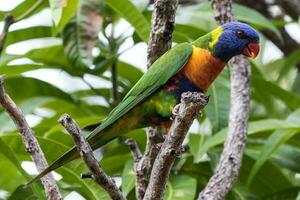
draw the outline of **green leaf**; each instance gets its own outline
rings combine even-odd
[[[0,74],[7,76],[16,76],[21,74],[22,73],[33,70],[44,68],[46,68],[46,67],[42,65],[30,64],[25,64],[23,65],[15,65],[1,66],[0,69]]]
[[[276,85],[276,84],[269,81],[267,81],[262,78],[257,76],[253,76],[252,79],[253,80],[252,83],[253,88],[257,91],[261,91],[262,95],[269,96],[273,96],[278,99],[279,99],[284,102],[286,106],[292,110],[296,109],[300,107],[300,97],[299,97],[291,92],[285,90]],[[269,103],[271,102],[267,102],[265,103]]]
[[[123,78],[124,78],[131,83],[131,87],[132,86],[140,79],[143,74],[143,72],[139,69],[127,63],[119,61],[120,62],[117,62],[118,75]],[[131,73],[128,73],[129,72]]]
[[[14,17],[16,19],[20,17],[22,15],[28,10],[35,4],[36,4],[37,0],[25,0],[12,10],[4,13],[2,12],[0,15],[0,20],[2,21],[4,18],[6,13],[11,13]],[[30,13],[29,17],[39,12],[43,9],[47,7],[48,5],[48,1],[44,1],[40,6],[31,13]]]
[[[75,184],[81,186],[75,189],[81,194],[81,195],[87,199],[92,200],[110,200],[110,199],[107,193],[97,184],[95,184],[93,180],[87,181],[83,179],[81,179],[79,175],[74,170],[73,172],[72,168],[62,167],[59,171],[63,176],[63,181],[70,184],[74,185]]]
[[[47,37],[51,37],[51,28],[47,26],[36,26],[27,28],[21,29],[19,29],[14,31],[10,31],[5,42],[5,47],[15,43],[20,42],[31,39],[42,38]]]
[[[229,74],[227,69],[224,69],[222,73],[211,86],[208,92],[210,96],[209,102],[207,106],[205,108],[205,113],[206,111],[208,117],[211,121],[215,131],[218,131],[223,128],[227,126],[229,113],[230,95],[230,89]]]
[[[279,146],[284,143],[292,137],[297,133],[300,131],[298,130],[277,130],[271,135],[265,143],[261,150],[261,152],[250,173],[247,183],[249,185],[251,184],[254,177],[263,164],[268,160],[273,152],[278,149]],[[299,124],[300,122],[300,110],[297,110],[297,111],[290,115],[284,123],[293,122],[291,123]]]
[[[167,184],[167,189],[166,191],[163,199],[166,200],[192,200],[195,198],[196,192],[196,180],[193,178],[189,176],[172,176],[170,179],[168,186]]]
[[[20,185],[20,186],[16,188],[13,192],[8,198],[8,200],[18,200],[22,199],[23,200],[38,200],[38,197],[34,196],[34,194],[31,188],[29,187],[24,187],[24,185]],[[43,199],[45,199],[44,197]]]
[[[56,171],[63,176],[62,182],[66,183],[80,186],[73,189],[77,191],[87,199],[98,200],[109,200],[108,196],[104,190],[96,184],[95,184],[93,180],[88,181],[81,179],[79,175],[81,172],[85,172],[86,166],[77,160],[72,162],[72,163],[61,168]],[[54,160],[60,156],[70,148],[70,146],[66,146],[63,140],[56,141],[51,139],[37,136],[38,141],[41,146],[48,161],[50,162]],[[16,134],[12,134],[8,135],[2,136],[0,138],[2,138],[18,156],[18,157],[28,161],[29,157],[27,152],[26,152],[20,136]],[[10,177],[5,177],[7,182],[13,182],[7,178]],[[0,164],[4,160],[0,157]],[[23,182],[17,181],[18,185]],[[1,185],[1,178],[0,183]]]
[[[0,62],[0,66],[4,66],[8,64],[10,62],[14,60],[22,58],[26,58],[30,59],[35,62],[41,64],[46,68],[56,68],[65,70],[67,72],[72,75],[77,76],[83,76],[83,75],[86,71],[76,68],[72,67],[72,65],[68,60],[64,53],[64,51],[63,46],[59,45],[55,45],[55,46],[34,49],[30,51],[23,55],[17,55],[5,54],[1,56]],[[43,55],[48,55],[46,56]]]
[[[122,173],[122,191],[126,197],[129,194],[134,187],[135,185],[135,175],[133,169],[133,160],[131,159],[126,162],[126,163]]]
[[[1,137],[0,138],[0,153],[3,153],[1,154],[14,165],[21,174],[27,181],[31,180],[31,176],[27,174],[27,172],[22,168],[21,164],[18,159],[13,150],[5,143]],[[34,183],[30,188],[29,186],[27,193],[30,190],[31,195],[32,193],[36,195],[36,197],[39,197],[39,199],[46,199],[41,191],[41,187],[37,184],[39,183]],[[9,199],[15,199],[11,197],[16,197],[21,192],[19,191],[14,191],[13,195],[9,197]],[[21,187],[23,188],[22,184]],[[18,199],[16,198],[15,198],[16,200]],[[24,192],[23,190],[22,192]]]
[[[35,97],[37,98],[31,98],[25,101],[24,101],[19,105],[18,105],[19,107],[22,111],[24,115],[30,114],[33,110],[46,103],[50,101],[48,100],[51,100],[51,98],[39,97]],[[16,128],[13,122],[9,116],[5,111],[4,111],[0,113],[0,124],[2,124],[2,126],[0,128],[0,136],[1,134],[2,136],[3,132],[8,132],[16,130]]]
[[[252,135],[263,132],[276,130],[280,129],[285,130],[300,130],[300,128],[299,124],[290,122],[286,122],[285,120],[271,119],[263,119],[265,120],[261,120],[250,122],[249,123],[248,131],[248,135]],[[206,151],[211,148],[221,144],[225,141],[227,131],[228,131],[226,127],[214,135],[206,138],[202,146],[199,146],[197,157],[198,158],[202,157]]]
[[[148,40],[149,35],[150,31],[150,24],[147,20],[143,15],[130,0],[121,0],[123,1],[117,0],[105,0],[105,3],[109,6],[121,16],[129,22],[135,29],[140,38],[145,42],[149,41]]]
[[[7,92],[11,97],[14,101],[18,102],[35,97],[54,97],[68,101],[75,102],[75,100],[72,96],[67,93],[48,83],[40,80],[38,79],[27,77],[23,77],[19,76],[21,77],[7,77],[5,81],[5,88]]]
[[[75,17],[67,24],[62,33],[63,37],[64,50],[68,58],[74,67],[81,68],[90,68],[92,65],[92,49],[98,37],[98,32],[100,31],[102,18],[100,14],[100,1],[96,0],[86,0],[84,1],[80,1]]]

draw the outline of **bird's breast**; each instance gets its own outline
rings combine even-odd
[[[181,71],[179,73],[183,75],[196,85],[199,89],[203,91],[207,91],[208,88],[211,84],[213,82],[223,69],[225,65],[226,64],[219,59],[214,57],[208,50],[200,48],[193,46],[193,52],[189,60],[185,65]]]

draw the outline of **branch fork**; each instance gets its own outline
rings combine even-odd
[[[114,200],[126,200],[126,199],[120,190],[116,185],[113,179],[105,174],[105,173],[98,163],[93,154],[93,152],[89,144],[85,138],[81,133],[80,129],[77,124],[69,115],[65,114],[64,113],[59,120],[59,124],[60,122],[64,127],[71,135],[75,144],[76,144],[78,150],[84,161],[88,167],[90,171],[90,173],[86,173],[80,177],[84,178],[91,178],[103,188],[106,190],[110,197]]]

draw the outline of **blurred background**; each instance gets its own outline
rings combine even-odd
[[[57,122],[60,115],[68,113],[83,127],[101,121],[129,90],[146,70],[146,53],[153,2],[148,0],[48,0],[0,0],[0,31],[3,27],[3,21],[7,13],[11,13],[16,18],[21,17],[38,3],[41,3],[30,15],[10,27],[7,40],[0,58],[0,74],[6,75],[5,86],[7,91],[23,110],[39,141],[49,163],[73,146],[71,138]],[[255,60],[251,60],[252,72],[250,120],[249,125],[249,136],[239,179],[226,199],[297,199],[300,188],[300,103],[300,26],[299,22],[300,0],[235,0],[234,9],[237,19],[250,24],[261,33],[261,53]],[[174,165],[166,193],[164,199],[195,199],[210,177],[218,160],[226,134],[228,118],[230,89],[230,70],[227,66],[209,90],[210,101],[203,114],[193,125],[185,142],[186,152]],[[1,108],[0,117],[0,199],[44,199],[42,191],[21,188],[37,171],[26,152],[18,132],[7,114]],[[134,186],[133,161],[124,140],[129,137],[135,138],[142,150],[145,146],[145,129],[135,130],[112,142],[95,153],[105,171],[115,179],[128,199],[135,199]],[[216,25],[209,2],[204,0],[179,0],[173,43],[190,42],[212,30]],[[78,160],[56,171],[55,176],[65,199],[109,199],[106,193],[92,181],[80,179],[79,174],[87,170],[82,161]]]

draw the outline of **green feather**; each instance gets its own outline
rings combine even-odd
[[[91,132],[87,138],[92,148],[94,149],[98,148],[117,136],[116,134],[110,135],[104,134],[103,135],[101,131],[114,124],[119,118],[123,116],[137,105],[148,97],[156,91],[162,86],[173,76],[181,69],[188,60],[192,53],[192,45],[189,43],[183,43],[177,45],[167,52],[157,60],[128,93],[125,97],[120,103],[108,116],[95,130]],[[46,169],[28,183],[28,185],[55,169],[66,164],[71,161],[77,158],[79,155],[75,147],[74,147],[59,158]]]

